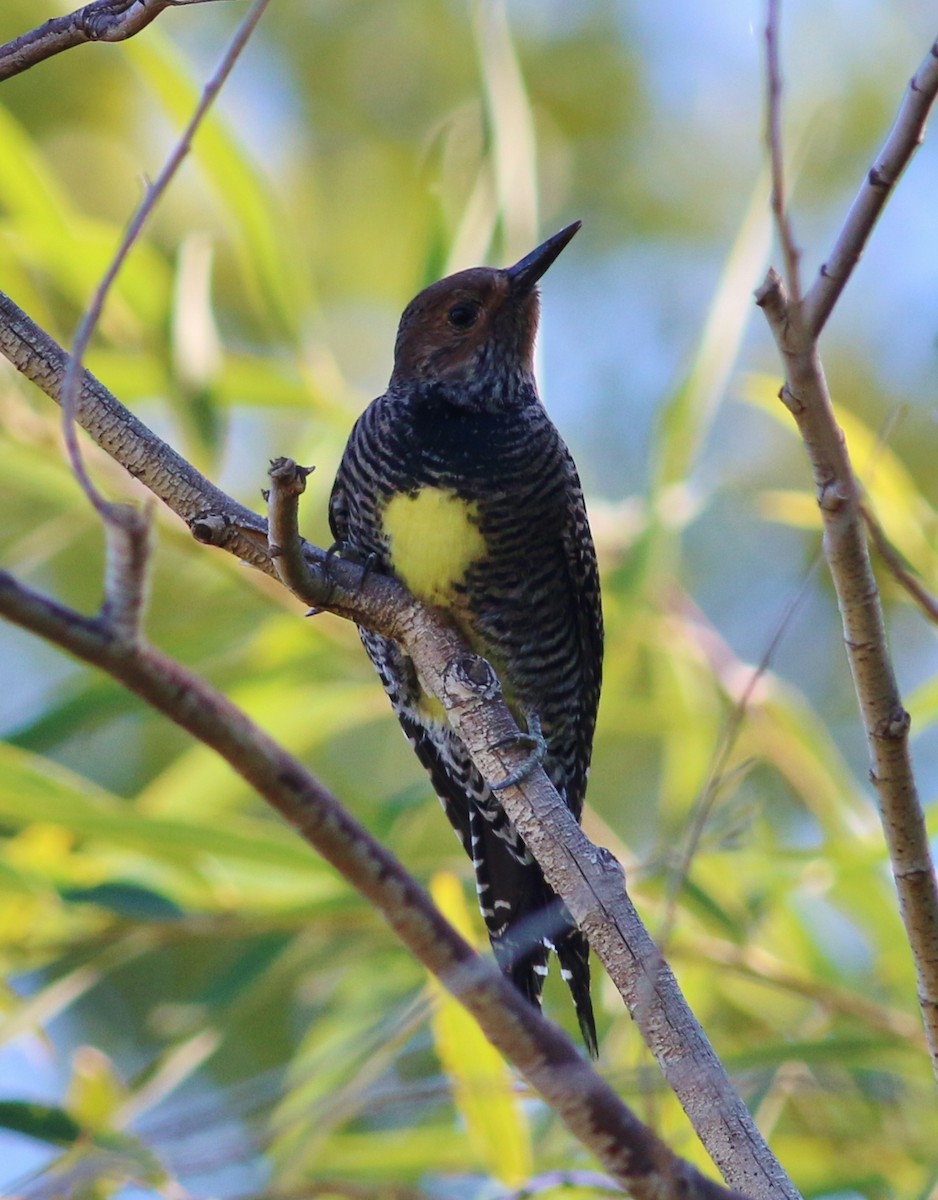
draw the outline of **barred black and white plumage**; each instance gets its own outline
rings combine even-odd
[[[367,408],[353,429],[333,489],[329,518],[336,543],[370,559],[374,569],[397,575],[420,599],[444,609],[474,649],[490,662],[520,723],[536,718],[545,743],[543,767],[577,819],[582,811],[600,688],[603,634],[598,573],[583,497],[574,463],[537,396],[531,363],[538,311],[536,282],[579,227],[571,225],[509,270],[475,269],[444,279],[416,297],[402,318],[390,388]],[[597,1049],[589,986],[589,945],[549,886],[436,702],[424,694],[411,660],[392,642],[363,630],[361,640],[474,868],[481,908],[497,960],[522,993],[538,1005],[550,949],[555,949],[574,999],[580,1026],[591,1054]]]

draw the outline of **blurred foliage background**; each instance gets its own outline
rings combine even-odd
[[[256,505],[269,456],[285,453],[318,466],[303,509],[307,537],[325,544],[327,489],[353,418],[386,383],[398,313],[418,289],[450,268],[512,261],[575,216],[585,228],[544,281],[541,355],[542,394],[580,464],[602,560],[608,632],[607,670],[586,829],[627,865],[631,888],[699,1017],[779,1155],[807,1195],[935,1196],[938,1125],[909,962],[880,835],[834,599],[825,573],[807,461],[779,403],[775,353],[750,296],[770,257],[761,130],[761,5],[542,0],[319,0],[272,4],[184,169],[114,290],[88,363],[124,402],[238,498]],[[6,626],[0,629],[0,957],[0,1188],[24,1196],[488,1196],[594,1167],[548,1113],[487,1060],[375,915],[212,757],[110,683]],[[0,286],[66,345],[147,178],[155,175],[244,6],[218,3],[171,11],[126,45],[78,47],[0,88]],[[467,865],[390,713],[351,628],[328,615],[309,622],[285,595],[160,516],[149,629],[152,641],[210,679],[297,754],[478,934]],[[891,540],[936,590],[937,158],[930,144],[912,164],[824,336],[825,364],[858,470]],[[814,274],[934,32],[919,0],[794,0],[786,6],[787,133],[805,272]],[[0,370],[0,541],[4,566],[84,612],[100,603],[101,531],[62,462],[53,406],[4,364]],[[880,578],[925,802],[938,785],[938,661],[933,630],[881,569]],[[680,1153],[707,1162],[610,986],[597,978],[603,1072]],[[33,0],[6,0],[0,14],[3,41],[40,20]],[[119,468],[89,452],[98,479],[116,496],[140,494]],[[567,998],[552,978],[546,1007],[569,1027]],[[582,1173],[565,1190],[596,1190]]]

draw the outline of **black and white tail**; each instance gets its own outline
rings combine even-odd
[[[557,954],[562,975],[572,994],[579,1027],[589,1054],[597,1058],[598,1048],[590,991],[589,945],[560,899],[550,889],[541,871],[452,729],[407,711],[398,692],[396,707],[399,719],[473,865],[480,907],[498,966],[523,996],[539,1009],[551,950]]]

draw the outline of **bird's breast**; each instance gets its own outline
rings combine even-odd
[[[382,515],[382,529],[388,540],[390,558],[394,571],[415,597],[423,602],[444,607],[458,606],[459,587],[472,564],[485,556],[486,544],[479,525],[479,507],[477,502],[462,497],[452,489],[426,485],[415,492],[399,492],[389,498]]]

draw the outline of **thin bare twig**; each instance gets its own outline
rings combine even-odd
[[[95,0],[71,13],[51,20],[0,47],[0,81],[10,78],[59,53],[88,42],[118,42],[130,38],[148,25],[167,8],[213,2],[213,0]]]
[[[833,248],[805,299],[803,320],[813,337],[819,335],[859,259],[878,219],[897,182],[924,138],[926,122],[938,92],[938,40],[935,40],[911,80],[893,126],[853,202]]]
[[[676,1157],[629,1109],[574,1048],[569,1039],[530,1005],[494,965],[479,957],[437,911],[430,899],[386,849],[376,842],[302,766],[207,684],[138,639],[127,640],[101,620],[85,618],[18,584],[9,574],[0,571],[0,611],[16,623],[108,673],[219,754],[285,817],[303,837],[379,910],[402,942],[474,1016],[489,1039],[512,1062],[579,1140],[593,1152],[613,1179],[639,1200],[742,1200]]]
[[[92,483],[83,462],[75,428],[75,413],[83,358],[102,311],[107,295],[125,260],[138,239],[155,206],[164,193],[190,150],[194,136],[215,98],[227,79],[270,0],[255,0],[253,5],[237,29],[218,66],[205,86],[193,114],[153,184],[149,186],[92,298],[91,302],[79,324],[60,394],[64,437],[70,463],[80,485],[91,503],[105,520],[115,519],[115,513]]]
[[[887,645],[883,612],[871,565],[861,512],[861,497],[842,432],[836,423],[815,337],[852,268],[846,246],[863,244],[882,204],[867,205],[853,220],[843,248],[843,272],[830,287],[821,280],[811,292],[817,299],[819,317],[807,322],[796,297],[788,293],[778,273],[772,268],[756,294],[783,361],[786,381],[779,395],[796,420],[813,469],[824,530],[823,548],[838,598],[847,652],[868,744],[871,766],[870,776],[876,791],[903,921],[915,964],[919,1001],[934,1070],[938,1076],[938,885],[909,752],[909,715],[903,707]],[[918,142],[908,137],[908,121],[889,143],[891,178],[897,178]],[[779,106],[777,63],[772,62],[774,38],[767,36],[769,106]],[[777,112],[768,124],[772,162],[781,161],[781,148],[776,142],[780,123]],[[791,235],[785,209],[776,214],[782,246]],[[938,88],[937,80],[926,104],[915,109],[919,132]],[[777,20],[779,0],[769,0],[769,30]]]
[[[83,359],[110,290],[128,254],[138,240],[146,222],[190,149],[193,137],[244,48],[270,0],[255,0],[205,87],[190,120],[154,183],[149,186],[78,326],[71,356],[67,363],[60,392],[63,434],[68,457],[79,485],[104,522],[107,542],[107,566],[104,610],[126,635],[137,635],[145,597],[145,572],[148,520],[129,505],[108,503],[93,483],[84,463],[77,435],[76,422]],[[96,29],[107,19],[107,30],[114,35],[113,19],[133,14],[121,3],[107,11],[85,12],[79,27]]]
[[[890,1008],[851,989],[828,983],[810,968],[802,970],[777,958],[756,944],[743,945],[695,930],[691,936],[673,946],[672,955],[696,965],[708,964],[721,970],[730,970],[766,988],[776,988],[785,993],[803,996],[827,1012],[862,1022],[874,1030],[927,1050],[920,1019],[903,1009]]]
[[[790,223],[785,186],[783,138],[782,133],[782,82],[780,60],[780,36],[781,0],[768,0],[767,19],[765,32],[766,50],[766,138],[770,154],[771,172],[771,204],[785,265],[785,275],[793,310],[797,311],[800,304],[800,283],[799,254]]]
[[[878,520],[867,503],[861,501],[860,508],[861,514],[878,553],[897,582],[911,597],[929,620],[938,624],[938,600],[905,565],[900,554],[889,540]]]
[[[124,640],[133,641],[139,637],[147,595],[148,581],[147,569],[150,547],[151,514],[148,508],[143,510],[129,505],[109,505],[104,525],[106,536],[105,594],[101,615],[106,624],[116,629]]]

